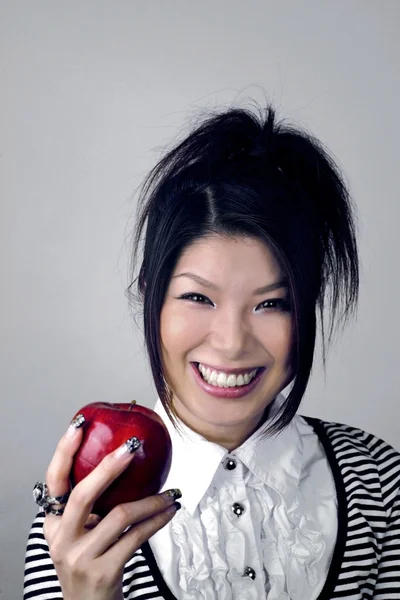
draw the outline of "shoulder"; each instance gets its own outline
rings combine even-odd
[[[357,427],[343,423],[328,421],[311,417],[301,416],[307,423],[313,427],[325,449],[329,460],[337,465],[343,477],[357,476],[365,482],[369,481],[372,485],[377,482],[381,489],[382,496],[386,503],[391,504],[400,493],[400,453],[387,442],[374,434]]]
[[[388,454],[395,462],[400,460],[400,452],[393,448],[388,442],[369,432],[357,427],[339,422],[327,421],[317,418],[305,416],[300,416],[319,433],[323,432],[328,438],[338,453],[351,449],[367,456],[378,463],[386,460]]]

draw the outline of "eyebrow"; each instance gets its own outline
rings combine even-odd
[[[188,272],[184,272],[177,275],[173,276],[172,280],[173,279],[181,277],[186,277],[191,279],[204,287],[211,289],[215,291],[220,291],[220,288],[216,284],[212,283],[196,274]],[[286,277],[285,279],[256,289],[253,291],[253,295],[260,295],[279,289],[284,288],[288,289],[288,283]]]

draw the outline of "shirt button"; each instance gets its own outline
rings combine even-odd
[[[240,516],[245,512],[245,508],[242,504],[238,503],[234,503],[231,507],[232,512],[236,515],[239,516]]]
[[[236,460],[235,460],[231,458],[227,458],[224,462],[224,468],[227,470],[232,470],[236,468],[236,464],[237,464]]]
[[[248,566],[245,569],[243,574],[242,577],[246,576],[249,577],[254,580],[256,576],[255,570]]]

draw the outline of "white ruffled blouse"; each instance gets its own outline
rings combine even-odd
[[[159,398],[154,409],[163,419],[172,439],[173,455],[170,473],[161,491],[171,488],[180,488],[182,492],[182,507],[168,524],[149,539],[149,543],[166,584],[178,599],[197,600],[235,600],[242,598],[249,600],[315,600],[324,586],[332,557],[337,534],[337,504],[335,483],[324,449],[312,427],[297,414],[286,429],[277,436],[262,440],[255,440],[259,429],[239,447],[230,453],[224,447],[209,441],[180,422],[184,435],[183,440],[171,423]],[[280,393],[271,406],[268,419],[272,419],[286,398]]]

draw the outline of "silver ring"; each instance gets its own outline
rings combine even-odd
[[[46,483],[40,481],[35,484],[33,491],[33,497],[37,505],[41,507],[46,513],[51,512],[52,514],[56,514],[53,509],[50,509],[51,506],[55,504],[62,504],[66,503],[70,495],[70,491],[65,494],[61,496],[54,497],[48,495],[48,489]],[[58,509],[63,511],[65,509]]]
[[[62,509],[52,509],[48,508],[45,510],[46,514],[53,514],[57,516],[61,516],[64,513],[65,507],[60,508]]]

